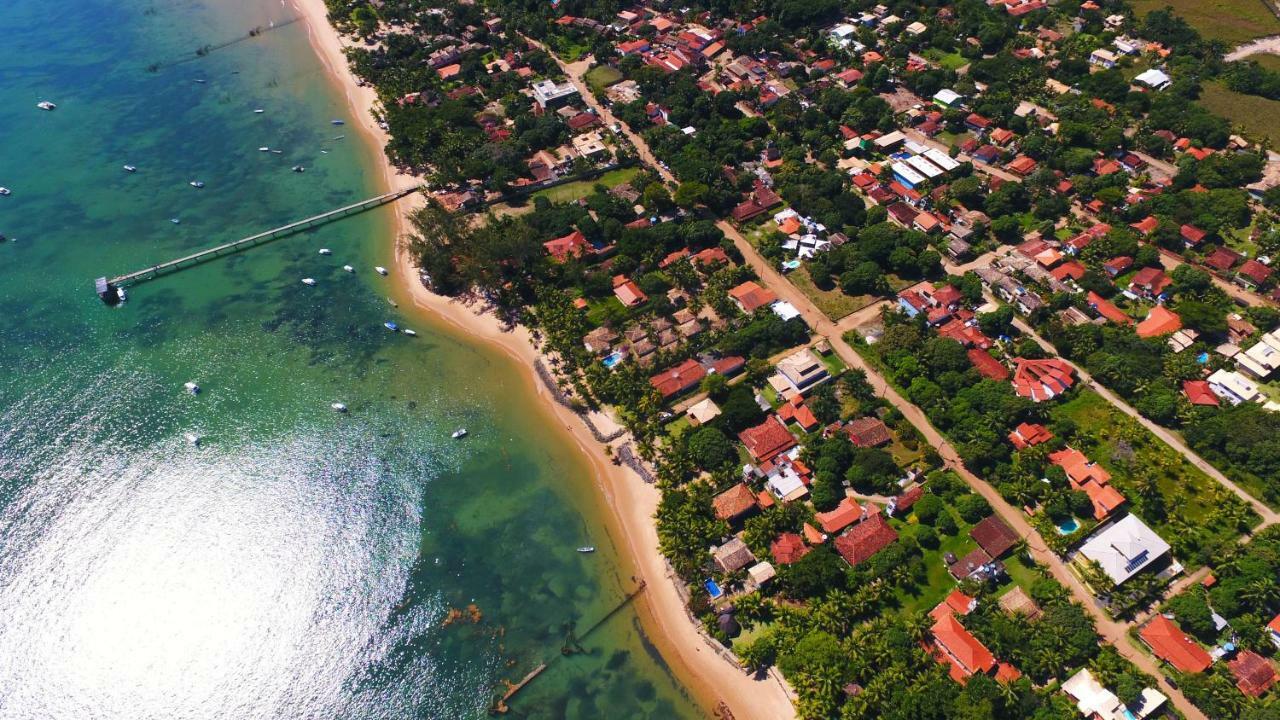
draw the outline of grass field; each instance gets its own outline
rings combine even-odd
[[[1233,126],[1243,130],[1244,134],[1259,140],[1266,138],[1275,143],[1280,143],[1280,102],[1256,96],[1242,94],[1229,90],[1221,82],[1208,82],[1203,85],[1200,103],[1212,112],[1229,120]]]
[[[1139,16],[1169,6],[1208,39],[1216,39],[1234,45],[1262,36],[1280,34],[1280,22],[1266,7],[1261,0],[1134,0],[1132,4]]]
[[[609,86],[618,82],[623,79],[622,73],[614,68],[604,65],[600,65],[586,72],[585,80],[593,92],[599,93]]]
[[[1280,72],[1280,56],[1265,53],[1249,56],[1246,60],[1255,62],[1264,68],[1273,71]]]
[[[629,181],[640,171],[638,167],[630,167],[610,171],[594,179],[568,183],[533,193],[530,197],[530,202],[537,197],[545,197],[554,202],[567,202],[579,199],[591,193],[593,187],[598,184],[611,188]]]
[[[1173,545],[1180,561],[1189,568],[1200,563],[1178,550],[1193,547],[1194,534],[1205,540],[1211,537],[1235,538],[1240,533],[1225,523],[1219,513],[1222,505],[1239,500],[1133,420],[1121,413],[1097,393],[1084,389],[1069,401],[1055,406],[1049,411],[1054,418],[1069,418],[1090,438],[1074,445],[1112,475],[1112,482],[1127,498],[1131,509]],[[1150,477],[1154,482],[1160,502],[1144,500],[1135,483],[1139,477]],[[1164,506],[1163,514],[1155,506],[1160,504]],[[1121,459],[1126,453],[1131,459]]]
[[[836,321],[877,300],[876,296],[848,296],[837,287],[830,290],[822,290],[813,283],[806,266],[802,266],[788,275],[789,280],[802,292],[813,301],[818,308],[831,320]]]

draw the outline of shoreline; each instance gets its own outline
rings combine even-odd
[[[626,548],[622,559],[649,583],[636,604],[643,627],[676,678],[686,687],[696,703],[709,713],[723,701],[738,720],[776,720],[796,717],[790,694],[773,669],[759,681],[716,654],[692,620],[660,554],[654,517],[661,492],[624,466],[616,466],[605,459],[604,444],[597,441],[580,417],[556,401],[536,373],[534,363],[541,357],[526,326],[506,330],[494,315],[475,311],[472,306],[428,291],[418,280],[418,273],[400,239],[406,232],[408,214],[425,200],[414,194],[413,201],[393,204],[393,255],[398,294],[410,300],[417,313],[435,325],[496,347],[526,370],[522,374],[539,399],[540,410],[552,417],[579,450],[608,509],[606,520]],[[343,52],[344,43],[339,33],[329,24],[324,0],[293,0],[289,3],[297,10],[306,25],[311,46],[350,106],[357,125],[380,154],[389,137],[370,114],[378,99],[374,88],[358,86]],[[399,171],[383,157],[379,164],[386,190],[410,187],[418,180]]]

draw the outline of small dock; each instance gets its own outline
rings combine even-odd
[[[561,649],[561,656],[566,657],[583,651],[578,642],[597,629],[646,590],[647,582],[642,578],[637,588],[627,594],[612,607],[604,616],[594,623],[580,636],[575,635],[570,622],[566,640]],[[510,709],[508,702],[524,689],[545,670],[550,662],[557,659],[553,657],[551,661],[541,663],[518,682],[503,681],[507,686],[506,691],[494,701],[489,710],[490,715],[506,714]]]
[[[139,270],[109,278],[97,278],[96,292],[105,303],[112,304],[119,299],[117,289],[149,280],[200,264],[204,262],[316,227],[333,221],[370,210],[398,200],[422,189],[420,186],[387,193],[230,242]]]

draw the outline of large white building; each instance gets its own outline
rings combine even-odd
[[[1169,552],[1171,546],[1134,515],[1130,514],[1094,533],[1079,549],[1080,555],[1098,563],[1104,573],[1118,586]]]
[[[1128,707],[1113,693],[1107,689],[1093,677],[1086,667],[1061,684],[1061,689],[1076,702],[1077,709],[1089,720],[1141,720],[1149,716],[1165,704],[1168,700],[1163,694],[1152,688],[1147,688],[1142,691],[1139,701]]]
[[[1209,376],[1208,381],[1212,392],[1220,397],[1234,404],[1249,402],[1261,401],[1263,397],[1256,384],[1238,372],[1223,369],[1219,369]]]

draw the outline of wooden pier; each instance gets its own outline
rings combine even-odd
[[[151,279],[274,240],[393,202],[422,189],[421,186],[387,193],[243,238],[130,273],[97,280],[97,292],[104,302],[111,303],[118,300],[117,289]]]

